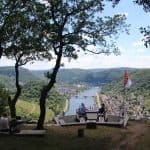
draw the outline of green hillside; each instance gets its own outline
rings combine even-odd
[[[141,95],[143,96],[145,100],[145,104],[148,109],[150,110],[150,69],[137,69],[136,71],[132,72],[131,71],[130,77],[132,81],[132,84],[128,92],[134,94],[134,97],[139,97],[137,96]],[[108,84],[104,86],[103,85],[102,92],[104,92],[108,93],[108,91],[113,91],[113,93],[119,93],[124,94],[124,90],[123,83],[124,82],[123,75],[122,76],[122,77],[117,80],[115,80],[109,84]]]
[[[39,117],[40,109],[40,108],[37,102],[32,102],[34,101],[30,102],[22,100],[19,100],[17,103],[16,107],[17,109],[17,115],[21,116],[25,116],[29,118],[33,118],[31,119],[37,121],[38,117]],[[47,122],[53,119],[54,115],[54,112],[47,107],[46,108],[46,113],[45,122]]]
[[[14,77],[10,77],[2,75],[0,75],[0,84],[6,85],[4,86],[8,89],[9,88],[13,89],[11,88],[14,88],[15,82]]]
[[[35,113],[31,113],[25,108],[25,101],[27,104],[32,106],[32,103],[36,103],[37,106],[40,96],[40,92],[42,88],[46,81],[42,80],[37,76],[35,75],[30,71],[26,69],[22,68],[20,68],[20,83],[22,86],[22,92],[20,98],[21,99],[24,101],[24,103],[19,102],[19,104],[22,104],[22,106],[20,105],[21,106],[17,109],[21,115],[29,115],[33,117],[31,118],[37,118],[39,114]],[[47,98],[47,106],[48,112],[50,111],[54,114],[50,116],[53,116],[62,112],[65,106],[66,98],[64,95],[60,95],[54,88],[49,94]],[[14,96],[15,86],[15,72],[14,67],[0,67],[0,84],[4,85],[7,91],[8,90],[12,96],[13,94]],[[0,100],[0,104],[2,101],[3,100]],[[4,99],[7,100],[7,98]]]
[[[113,68],[111,69],[60,69],[58,74],[57,77],[57,82],[68,83],[80,83],[92,85],[102,85],[110,82],[117,79],[117,78],[121,77],[125,69],[126,68]],[[31,72],[33,73],[39,77],[44,79],[44,73],[45,73],[49,70],[42,70],[44,71],[38,70],[34,71]],[[128,68],[130,69],[128,70],[134,71],[135,69]]]
[[[7,90],[6,91],[5,86],[0,83],[0,114],[2,114],[7,111],[7,98],[9,94]]]
[[[40,93],[41,90],[44,84],[44,81],[33,81],[26,83],[23,87],[21,98],[21,99],[32,102],[35,101],[33,102],[37,102],[39,101]],[[64,108],[67,97],[64,95],[59,94],[55,89],[54,87],[49,93],[47,99],[47,107],[52,110],[54,114],[58,114],[63,111],[63,107]]]
[[[19,69],[20,73],[19,71],[20,75],[20,81],[23,83],[27,83],[25,82],[39,80],[39,78],[32,73],[32,72],[27,69],[23,68],[21,68]],[[9,81],[9,79],[14,80],[15,78],[15,72],[14,67],[10,66],[12,67],[0,67],[0,75],[6,79],[8,78]]]

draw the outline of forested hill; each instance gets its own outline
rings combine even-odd
[[[150,113],[150,69],[138,69],[133,72],[131,72],[130,76],[132,83],[132,84],[129,90],[128,91],[128,95],[130,95],[130,102],[135,103],[139,102],[143,103],[146,109],[144,110],[148,110]],[[123,77],[120,78],[120,79],[113,81],[113,82],[102,87],[102,93],[103,91],[106,95],[110,95],[108,94],[112,93],[116,95],[120,94],[118,95],[124,95]],[[144,100],[144,104],[142,101],[140,100]],[[143,97],[142,99],[138,97]],[[133,108],[134,110],[134,105]]]
[[[145,72],[149,71],[150,69],[145,69],[121,68],[113,68],[109,69],[60,69],[57,78],[57,83],[68,83],[72,84],[73,83],[80,84],[80,83],[92,85],[96,85],[101,86],[101,85],[110,83],[113,81],[118,81],[120,78],[120,82],[118,84],[122,85],[121,80],[123,78],[124,70],[127,69],[132,73],[133,78],[135,77],[139,79],[143,76],[147,75],[146,74]],[[39,81],[45,79],[44,74],[49,70],[37,70],[35,71],[22,68],[20,68],[20,81],[23,83],[25,83],[29,81],[33,81],[37,80]],[[15,74],[14,67],[0,67],[0,82],[11,85],[11,82],[14,87],[14,83]],[[148,72],[148,74],[147,77],[149,74]]]
[[[12,67],[0,67],[0,81],[1,83],[5,83],[5,85],[9,85],[9,86],[13,85],[14,87],[15,77],[15,71],[14,67],[10,66]],[[21,68],[19,69],[20,73],[20,81],[23,83],[27,83],[25,82],[39,80],[39,77],[35,75],[30,71],[29,70],[24,68]]]
[[[132,84],[129,90],[131,94],[132,92],[136,95],[143,95],[147,100],[148,98],[150,102],[150,69],[138,69],[136,70],[130,74],[131,78]],[[119,79],[112,82],[112,83],[105,85],[102,89],[103,92],[113,91],[115,93],[122,93],[124,92],[123,81],[123,77]]]
[[[101,85],[112,82],[113,81],[121,77],[122,76],[125,69],[126,68],[115,68],[111,69],[60,69],[57,78],[57,82],[74,83],[78,83],[76,84],[83,83],[93,85]],[[44,72],[47,72],[47,70],[42,70],[44,71],[38,70],[34,71],[32,71],[34,74],[41,78],[44,78]],[[135,69],[128,68],[129,70],[134,71]]]

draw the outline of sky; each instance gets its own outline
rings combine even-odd
[[[128,35],[122,32],[116,42],[121,52],[121,55],[117,56],[113,55],[106,56],[103,54],[98,55],[94,54],[88,54],[80,53],[77,60],[73,60],[69,61],[65,58],[63,58],[62,63],[65,65],[61,68],[78,68],[85,69],[106,68],[126,67],[137,68],[150,68],[150,48],[145,48],[142,41],[143,36],[142,35],[139,30],[141,26],[145,27],[149,25],[150,25],[150,13],[148,13],[144,12],[143,8],[140,6],[133,4],[132,0],[121,0],[121,2],[114,8],[111,7],[111,4],[107,5],[103,13],[103,15],[107,16],[112,15],[117,13],[126,14],[127,18],[126,23],[131,25],[129,29],[130,34]],[[48,61],[36,62],[34,64],[30,64],[30,63],[24,66],[24,68],[25,68],[33,70],[40,70],[49,69],[53,68],[55,61],[54,59],[53,61],[49,62]],[[15,61],[9,60],[3,57],[0,61],[0,66],[13,66]]]

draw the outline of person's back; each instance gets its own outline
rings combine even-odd
[[[107,121],[106,110],[104,102],[101,106],[100,110],[99,108],[99,112],[100,114],[99,115],[104,117],[104,121]]]
[[[103,103],[100,109],[99,108],[99,113],[104,114],[105,112],[105,105]]]
[[[79,110],[79,114],[85,114],[85,109],[82,107],[80,107]]]
[[[79,113],[81,115],[85,115],[86,111],[86,108],[84,104],[82,103],[80,107],[79,108],[78,114]]]

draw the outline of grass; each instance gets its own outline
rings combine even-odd
[[[119,131],[115,128],[105,128],[101,127],[95,130],[89,130],[85,129],[85,137],[83,138],[78,138],[77,135],[78,128],[82,128],[80,127],[67,127],[63,128],[59,127],[51,127],[47,130],[48,136],[47,134],[44,138],[32,137],[14,137],[16,136],[10,137],[0,137],[0,147],[5,150],[28,150],[26,149],[33,150],[50,150],[48,149],[55,150],[99,150],[100,146],[104,149],[103,150],[110,148],[113,146],[113,143],[111,143],[112,138],[110,137],[115,133]],[[6,145],[4,144],[7,143]]]
[[[17,111],[17,115],[25,116],[27,117],[31,117],[31,118],[36,120],[39,116],[40,110],[38,103],[34,102],[30,102],[22,100],[19,100],[17,103],[16,107]],[[54,114],[50,109],[46,108],[46,115],[45,122],[48,122],[50,119],[51,121],[54,116]]]
[[[121,143],[125,141],[124,145],[121,146],[122,150],[127,149],[127,145],[126,140],[132,136],[134,137],[134,134],[132,130],[137,126],[138,122],[130,122],[128,127],[126,129],[122,128],[109,127],[103,126],[98,126],[97,129],[86,129],[85,126],[81,126],[61,127],[51,126],[47,127],[47,135],[44,137],[25,137],[7,136],[3,137],[2,135],[0,138],[0,146],[2,150],[28,150],[26,149],[33,150],[101,150],[99,149],[106,150],[115,150]],[[137,141],[136,142],[132,148],[128,146],[128,149],[132,150],[149,150],[150,145],[149,141],[150,137],[150,131],[149,124],[148,122],[143,124],[142,125],[146,127],[145,133],[139,136],[135,137]],[[77,136],[78,130],[79,129],[80,129],[83,128],[84,130],[84,137],[80,138]],[[140,122],[139,125],[140,125],[142,124]],[[131,142],[132,144],[132,141],[128,141]]]
[[[150,99],[146,99],[144,104],[147,110],[150,110]]]

